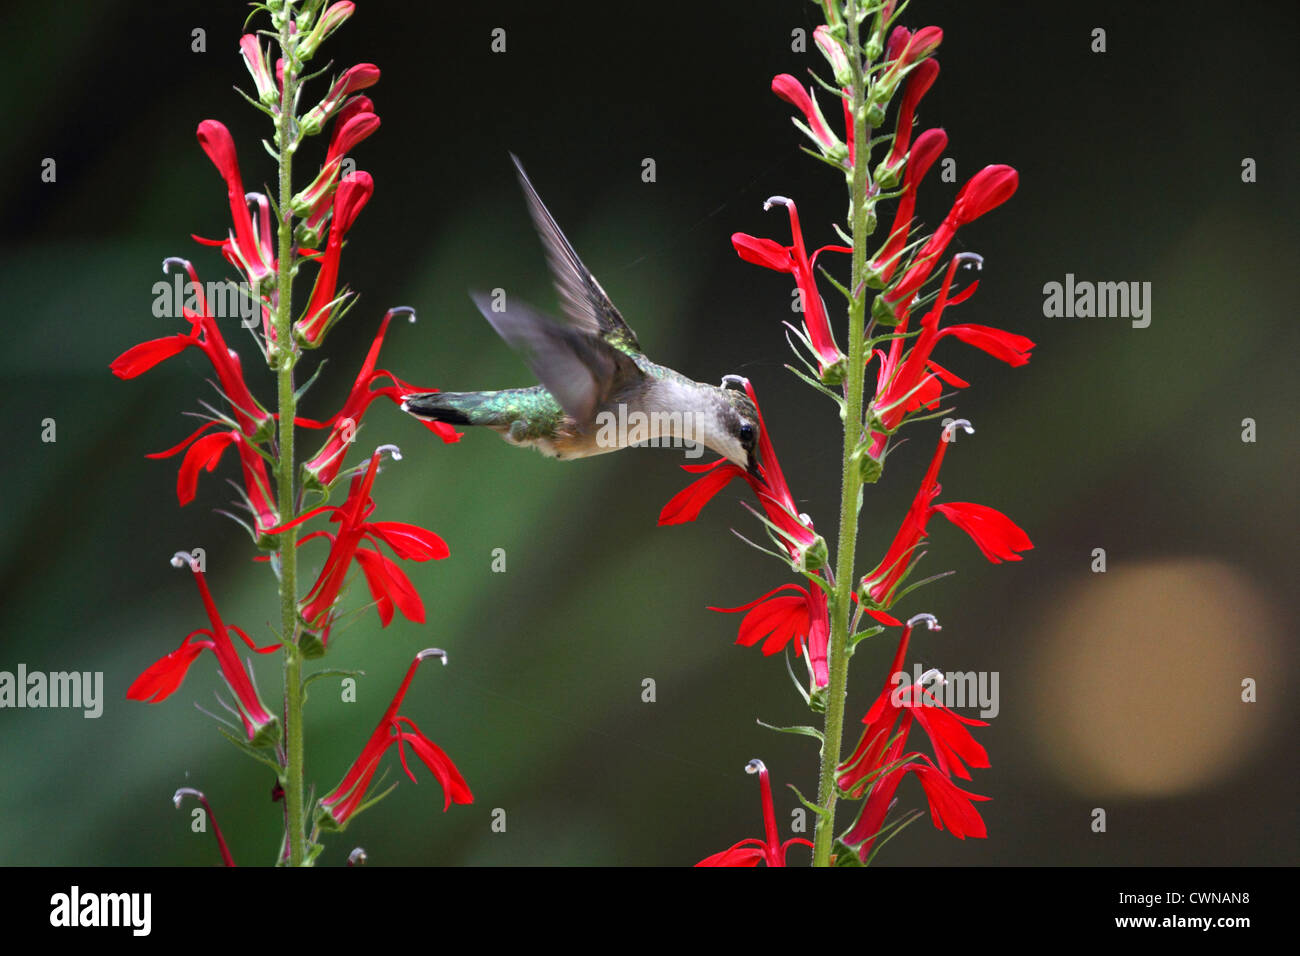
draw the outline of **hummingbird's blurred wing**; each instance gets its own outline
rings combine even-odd
[[[606,338],[618,347],[641,352],[636,336],[590,271],[586,268],[533,187],[518,158],[512,153],[512,158],[536,228],[542,240],[563,310],[566,316],[575,327]]]
[[[592,423],[598,410],[626,388],[638,382],[644,375],[631,356],[610,344],[598,335],[550,319],[523,303],[514,301],[502,308],[494,297],[480,292],[470,292],[475,304],[500,336],[522,355],[540,382],[584,430]]]

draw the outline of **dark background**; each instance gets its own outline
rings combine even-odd
[[[1008,327],[1037,341],[1030,366],[1014,370],[950,340],[936,358],[971,382],[957,406],[979,429],[947,457],[944,499],[983,502],[1008,512],[1036,543],[1020,564],[989,565],[960,531],[936,519],[925,569],[959,574],[908,598],[899,612],[934,611],[945,629],[912,645],[927,666],[1000,672],[1001,714],[979,734],[993,765],[974,776],[990,838],[959,843],[921,819],[881,854],[892,864],[1294,864],[1297,859],[1294,672],[1295,400],[1296,125],[1294,4],[993,5],[916,0],[902,22],[944,27],[940,78],[920,109],[921,125],[946,127],[961,182],[988,162],[1012,163],[1022,176],[1013,201],[962,232],[956,245],[987,256],[981,291],[952,320]],[[177,463],[143,459],[185,436],[211,370],[193,350],[130,383],[113,379],[107,364],[129,345],[176,330],[149,312],[163,257],[191,256],[205,281],[229,275],[218,255],[188,239],[229,228],[223,186],[193,137],[201,118],[231,126],[249,190],[275,175],[256,143],[269,126],[230,89],[251,86],[236,52],[244,4],[29,4],[0,18],[0,183],[5,453],[0,548],[0,670],[103,670],[106,706],[98,721],[60,710],[0,712],[0,862],[34,864],[213,863],[215,851],[168,802],[178,785],[205,789],[240,863],[271,862],[281,826],[268,773],[224,742],[192,703],[209,704],[218,681],[206,657],[172,699],[150,706],[123,699],[131,679],[205,620],[192,583],[165,563],[176,549],[204,546],[222,614],[265,642],[277,613],[269,578],[238,529],[210,509],[225,506],[229,461],[179,510],[174,491]],[[421,320],[393,326],[380,363],[414,383],[458,390],[530,383],[528,373],[477,314],[465,290],[504,284],[551,310],[549,279],[505,154],[518,152],[546,201],[655,358],[703,381],[739,372],[754,380],[792,489],[822,530],[837,526],[840,432],[832,407],[783,371],[790,280],[739,261],[727,240],[733,230],[785,238],[784,217],[760,209],[773,192],[797,199],[809,244],[831,243],[845,202],[837,175],[800,154],[788,107],[767,90],[772,75],[822,63],[790,49],[791,30],[816,26],[812,4],[495,4],[491,10],[367,1],[326,49],[339,67],[370,60],[384,71],[372,95],[384,126],[353,153],[377,192],[350,235],[341,275],[362,297],[320,353],[331,360],[303,413],[326,418],[342,399],[385,308],[409,303]],[[658,508],[686,482],[674,451],[640,450],[559,464],[477,432],[446,448],[385,402],[371,409],[359,446],[398,442],[407,456],[378,479],[378,518],[422,523],[450,542],[450,560],[407,567],[430,612],[427,626],[361,615],[326,665],[365,668],[357,704],[343,704],[329,681],[316,684],[309,707],[308,776],[332,788],[369,734],[415,650],[442,645],[452,664],[420,673],[404,710],[459,763],[477,799],[446,814],[425,770],[329,844],[321,864],[339,864],[358,843],[380,864],[687,864],[762,830],[755,782],[741,768],[757,755],[772,769],[782,827],[797,804],[786,783],[815,792],[814,743],[756,726],[810,722],[777,659],[731,645],[739,620],[705,608],[747,602],[789,578],[727,532],[757,533],[732,486],[692,526],[656,528]],[[1044,318],[1042,286],[1069,273],[1091,281],[1151,281],[1153,321]],[[932,449],[932,426],[918,426],[865,501],[860,566],[873,565],[896,528]],[[850,738],[893,649],[879,643],[854,659]],[[917,214],[935,225],[958,188],[931,175]],[[245,341],[232,334],[258,395],[274,391]],[[264,658],[257,670],[266,701],[278,700],[278,668]],[[300,155],[306,177],[326,145],[317,139]],[[924,805],[912,780],[900,792],[900,809]],[[507,28],[507,53],[488,51],[495,26]],[[1258,183],[1241,183],[1242,158],[1258,161]],[[1258,703],[1240,702],[1242,679],[1258,681]],[[1107,53],[1088,51],[1096,26],[1107,29]],[[57,183],[39,181],[44,157],[57,159]],[[507,549],[507,573],[488,570],[495,547]],[[657,183],[640,181],[642,158],[657,160]],[[57,420],[57,443],[40,442],[42,419]],[[507,811],[507,833],[489,831],[492,809]],[[190,52],[193,28],[206,29],[207,53]],[[643,678],[657,681],[657,703],[640,701]],[[1107,549],[1107,573],[1089,570],[1096,547]],[[1240,441],[1245,417],[1257,421],[1258,442]],[[1096,807],[1107,810],[1107,833],[1089,829]]]

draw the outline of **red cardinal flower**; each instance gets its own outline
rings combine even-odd
[[[363,96],[353,98],[338,114],[326,158],[316,179],[293,199],[295,211],[306,215],[306,228],[310,233],[317,235],[325,217],[333,207],[331,201],[335,192],[342,161],[353,148],[376,131],[380,125],[380,118],[374,113],[372,100]]]
[[[846,152],[846,147],[830,130],[810,89],[806,90],[795,77],[788,74],[780,74],[773,78],[770,88],[777,96],[796,107],[804,116],[807,125],[800,123],[798,119],[793,120],[794,124],[812,139],[826,155],[841,159]]]
[[[921,248],[901,281],[883,297],[888,305],[896,311],[900,306],[906,307],[915,293],[927,279],[959,228],[973,221],[1009,199],[1018,188],[1018,173],[1014,168],[1004,165],[990,165],[979,171],[962,187],[949,212],[935,232]]]
[[[380,77],[380,69],[373,64],[363,63],[352,66],[335,81],[324,99],[303,117],[302,128],[307,135],[313,135],[320,130],[329,119],[345,102],[351,95],[376,84]]]
[[[912,148],[906,162],[903,188],[889,237],[869,266],[882,285],[889,282],[898,265],[909,235],[914,214],[918,187],[925,176],[946,147],[948,138],[942,129],[930,129],[921,134]]]
[[[904,773],[915,772],[922,781],[936,826],[942,828],[945,822],[956,836],[985,836],[983,823],[968,801],[989,799],[960,790],[948,779],[952,776],[971,779],[969,768],[989,768],[987,752],[967,730],[967,726],[988,726],[984,721],[962,717],[943,705],[933,693],[922,685],[927,675],[910,684],[903,669],[912,629],[923,622],[932,631],[941,629],[932,614],[918,614],[907,621],[892,663],[890,677],[862,721],[866,726],[854,751],[838,766],[838,786],[855,798],[871,790],[856,822],[845,837],[846,845],[858,845],[861,858],[865,863]],[[921,725],[931,742],[938,764],[919,753],[903,754],[913,720]],[[924,760],[929,767],[909,762],[916,759]],[[880,614],[875,619],[888,623]]]
[[[333,214],[326,248],[320,260],[320,269],[304,317],[295,323],[295,331],[299,339],[310,347],[318,346],[329,327],[339,317],[341,298],[335,298],[340,256],[344,237],[373,193],[373,180],[369,173],[358,171],[345,176],[339,183],[333,202]]]
[[[802,655],[807,644],[807,657],[814,690],[829,684],[827,656],[830,626],[826,593],[820,586],[812,585],[806,588],[793,584],[784,584],[750,603],[734,608],[710,607],[710,610],[729,613],[747,612],[741,623],[736,644],[752,646],[762,641],[762,652],[766,657],[779,653],[793,640],[797,657]],[[788,590],[795,593],[775,595]]]
[[[338,829],[342,829],[357,812],[364,808],[364,798],[383,753],[396,743],[403,770],[412,781],[418,783],[408,764],[404,747],[409,745],[442,786],[444,793],[444,813],[453,803],[470,804],[473,799],[470,789],[460,772],[444,751],[423,734],[411,719],[397,714],[420,662],[430,657],[438,657],[446,664],[446,653],[435,648],[421,651],[409,667],[404,680],[357,759],[337,787],[319,801],[329,818]]]
[[[178,473],[177,490],[178,501],[181,506],[189,504],[196,497],[198,477],[201,471],[213,472],[226,450],[233,446],[237,450],[244,479],[245,503],[255,520],[256,536],[265,536],[273,533],[272,529],[280,522],[264,460],[243,433],[237,430],[221,431],[198,437],[217,423],[209,422],[201,427],[179,444],[165,451],[150,454],[145,457],[158,459],[170,457],[189,446]]]
[[[942,43],[943,30],[936,26],[925,27],[913,33],[905,27],[898,26],[892,31],[886,43],[885,60],[890,65],[878,82],[878,87],[891,97],[896,87],[914,64],[928,56]]]
[[[183,259],[164,260],[164,275],[171,264],[180,264],[186,271],[190,280],[189,288],[197,298],[199,309],[195,311],[183,306],[183,316],[191,322],[191,331],[187,334],[176,334],[138,344],[120,355],[110,364],[110,369],[120,380],[134,378],[187,348],[195,347],[203,351],[216,372],[221,390],[231,406],[236,420],[245,434],[251,438],[270,428],[273,419],[255,400],[245,382],[237,353],[227,347],[215,320],[210,314],[196,273],[191,263]]]
[[[179,647],[149,667],[132,683],[127,692],[127,698],[156,704],[169,697],[182,683],[190,666],[204,648],[210,650],[216,655],[223,678],[236,698],[240,718],[250,741],[268,741],[274,737],[277,721],[262,704],[250,676],[236,653],[229,631],[233,631],[256,653],[272,653],[280,649],[278,645],[258,649],[240,627],[223,623],[199,566],[189,555],[179,551],[170,562],[177,568],[188,566],[192,571],[210,621],[210,628],[197,630],[186,636]],[[194,640],[199,635],[206,636],[204,640]]]
[[[245,64],[254,81],[258,101],[278,113],[280,89],[269,68],[264,51],[256,34],[246,34],[241,37],[239,45]]]
[[[387,311],[347,399],[339,412],[322,424],[300,419],[299,424],[332,428],[325,445],[302,467],[309,482],[319,487],[328,486],[338,474],[349,445],[354,440],[362,418],[369,406],[376,398],[384,397],[400,406],[403,395],[414,391],[434,393],[438,389],[414,387],[385,370],[376,370],[377,359],[390,321],[394,315],[407,312],[414,322],[414,311],[405,306]],[[421,421],[447,444],[458,441],[463,435],[444,422]],[[394,384],[372,389],[374,382],[388,378]]]
[[[739,256],[746,261],[780,272],[792,274],[800,291],[803,307],[806,339],[817,358],[822,379],[830,385],[843,380],[846,359],[835,343],[824,304],[818,291],[813,268],[817,257],[822,251],[851,252],[851,248],[843,246],[824,246],[808,256],[802,235],[795,203],[786,197],[773,196],[764,203],[765,211],[775,204],[786,206],[789,215],[792,237],[792,246],[783,246],[769,239],[761,239],[742,233],[733,233],[731,240]]]
[[[346,501],[340,506],[321,506],[270,532],[277,533],[326,512],[331,512],[331,521],[339,525],[337,532],[317,531],[302,537],[300,544],[320,536],[332,542],[330,552],[317,580],[303,602],[301,613],[306,623],[318,630],[327,626],[353,560],[361,567],[384,627],[391,622],[395,608],[411,621],[424,623],[424,607],[419,595],[400,567],[379,550],[378,543],[382,541],[401,559],[419,561],[438,560],[450,555],[446,543],[435,533],[407,523],[366,521],[376,506],[370,493],[382,453],[388,450],[396,460],[401,456],[395,445],[385,445],[375,450],[365,474],[353,478]]]
[[[792,838],[781,844],[776,823],[768,770],[760,759],[750,760],[745,769],[748,774],[758,773],[760,780],[760,789],[765,835],[764,839],[751,838],[738,842],[728,849],[712,855],[697,863],[696,867],[732,867],[755,866],[762,860],[768,867],[785,867],[789,847],[796,844],[812,847],[812,842],[802,838]]]
[[[876,179],[884,185],[890,185],[897,181],[899,172],[907,158],[916,107],[933,84],[940,71],[938,61],[928,58],[918,65],[908,77],[897,119],[896,130],[890,152],[876,172]]]
[[[255,285],[275,270],[275,244],[269,228],[269,218],[264,215],[265,227],[261,236],[255,231],[243,186],[233,139],[228,129],[217,120],[205,120],[199,124],[197,132],[199,143],[217,168],[226,184],[234,232],[222,246],[229,260]]]
[[[907,621],[883,689],[862,720],[866,726],[853,753],[840,764],[838,783],[842,790],[861,793],[861,785],[891,762],[881,759],[887,745],[900,753],[914,719],[930,738],[941,771],[970,780],[968,767],[987,768],[989,764],[986,752],[964,727],[969,726],[988,726],[987,722],[960,716],[942,704],[932,691],[923,687],[922,681],[909,682],[904,667],[910,636],[915,626],[923,623],[931,630],[941,630],[933,614],[917,614]],[[901,623],[875,613],[876,620],[897,625]],[[890,740],[896,729],[898,737],[891,745]]]
[[[843,838],[847,846],[861,845],[858,851],[861,859],[867,862],[876,837],[880,831],[898,786],[906,773],[914,773],[921,782],[930,808],[933,823],[937,829],[947,829],[960,840],[969,836],[987,838],[987,828],[972,802],[992,799],[962,790],[922,754],[907,754],[905,759],[921,761],[907,763],[882,776],[864,803],[860,816]]]
[[[931,463],[910,508],[883,559],[860,583],[876,604],[886,607],[892,602],[895,588],[907,573],[913,553],[924,539],[929,518],[937,511],[968,534],[988,560],[994,563],[1022,560],[1019,553],[1033,548],[1028,535],[1008,517],[990,507],[966,502],[931,504],[941,490],[937,476],[948,446],[950,434],[958,427],[974,432],[968,421],[959,419],[945,426]]]
[[[880,360],[876,397],[872,400],[873,413],[886,430],[875,432],[870,454],[878,456],[887,438],[909,412],[938,403],[942,390],[941,382],[957,387],[966,387],[968,383],[933,361],[931,355],[939,340],[951,335],[1013,366],[1028,364],[1034,342],[1025,336],[986,326],[970,324],[955,325],[939,329],[939,323],[945,309],[968,299],[979,286],[975,281],[954,296],[949,295],[956,269],[963,261],[973,261],[977,266],[983,261],[973,253],[962,253],[952,258],[937,300],[922,321],[922,330],[904,356],[902,338],[895,338],[887,355],[877,350]],[[903,310],[896,332],[900,334],[907,331],[910,312]]]
[[[755,406],[759,420],[759,463],[752,473],[725,459],[702,465],[682,465],[683,470],[703,476],[679,492],[661,510],[658,525],[669,525],[694,521],[705,505],[734,478],[741,477],[751,486],[765,511],[768,521],[775,527],[797,570],[814,570],[826,563],[825,542],[814,531],[811,520],[798,512],[777,458],[751,383],[738,376],[728,376],[741,383]]]

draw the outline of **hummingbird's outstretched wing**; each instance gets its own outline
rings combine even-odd
[[[600,335],[552,320],[522,303],[512,302],[503,310],[495,310],[495,298],[480,292],[471,292],[471,296],[481,312],[501,337],[522,355],[538,379],[583,430],[593,422],[599,408],[645,375],[630,355],[607,342]]]
[[[564,313],[575,327],[607,339],[617,347],[642,352],[637,338],[592,273],[586,268],[533,187],[518,158],[510,153],[529,206],[529,210],[544,247]]]

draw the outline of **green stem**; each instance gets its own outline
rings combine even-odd
[[[278,37],[286,62],[277,126],[278,138],[278,245],[276,278],[275,347],[278,393],[279,455],[276,470],[278,504],[282,523],[295,517],[295,473],[294,424],[296,408],[293,368],[295,363],[292,323],[293,215],[290,207],[292,196],[292,159],[296,135],[294,109],[297,79],[290,48],[294,42],[286,16]],[[282,783],[286,805],[286,820],[290,866],[301,866],[305,858],[304,756],[302,658],[298,645],[297,578],[297,527],[282,531],[279,542],[281,627],[286,638],[284,672],[285,764]]]
[[[851,597],[856,581],[854,570],[859,511],[858,498],[862,484],[856,453],[862,441],[863,398],[865,375],[865,307],[866,243],[868,235],[868,199],[869,129],[866,123],[866,87],[856,0],[849,0],[846,12],[851,63],[855,152],[851,193],[851,232],[853,240],[848,342],[848,367],[845,390],[841,510],[837,543],[835,587],[828,654],[829,680],[825,698],[824,733],[817,803],[826,811],[815,827],[813,866],[830,866],[835,835],[836,769],[840,761],[849,659],[848,644]]]

